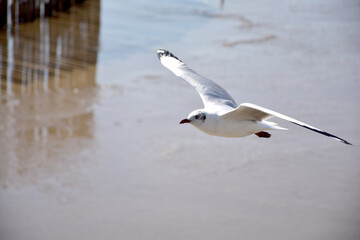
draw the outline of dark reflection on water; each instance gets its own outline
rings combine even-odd
[[[100,0],[88,0],[82,5],[73,7],[67,12],[57,13],[55,17],[39,19],[31,23],[15,25],[0,32],[0,73],[1,77],[0,108],[0,151],[1,155],[0,168],[0,183],[5,187],[16,182],[25,182],[30,183],[39,178],[54,174],[58,169],[66,168],[67,164],[80,159],[89,148],[93,137],[93,114],[92,105],[96,95],[96,66],[99,43],[100,19]]]
[[[91,86],[95,86],[95,76],[94,72],[77,72],[80,76],[73,76],[74,70],[85,69],[88,64],[96,64],[99,41],[100,13],[100,4],[99,0],[90,0],[81,5],[73,7],[69,12],[65,13],[59,12],[55,17],[49,18],[43,18],[27,24],[13,25],[11,29],[1,31],[0,39],[1,43],[1,91],[9,93],[22,91],[27,91],[34,92],[40,90],[63,88]]]

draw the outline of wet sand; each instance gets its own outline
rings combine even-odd
[[[232,3],[226,1],[222,10],[218,2],[190,3],[182,7],[170,1],[158,8],[140,0],[125,8],[104,2],[99,6],[71,10],[95,13],[98,25],[79,23],[83,35],[72,36],[74,23],[55,28],[53,40],[44,51],[53,52],[54,65],[48,64],[43,74],[32,74],[40,79],[26,78],[30,83],[22,82],[35,66],[21,62],[8,66],[9,59],[2,49],[0,124],[0,238],[5,240],[26,239],[294,239],[337,239],[354,240],[360,238],[360,161],[358,120],[360,116],[359,75],[360,49],[359,6],[356,1],[326,1],[319,0],[300,3],[272,1],[260,5],[252,2]],[[196,92],[160,65],[155,53],[156,48],[169,49],[192,68],[223,85],[238,103],[251,102],[283,113],[323,129],[344,138],[356,146],[349,146],[280,120],[273,120],[290,130],[273,132],[271,139],[261,139],[255,136],[238,139],[217,138],[205,135],[191,126],[182,126],[177,123],[202,104]],[[92,55],[73,54],[72,42],[78,42]],[[9,45],[29,46],[30,42],[15,38]],[[50,20],[56,24],[74,18],[72,14]],[[21,82],[4,81],[4,75],[9,79],[10,68]],[[19,49],[17,57],[23,55],[29,48]],[[32,30],[35,23],[22,25]],[[94,40],[86,43],[82,37]],[[126,24],[128,18],[132,24]]]

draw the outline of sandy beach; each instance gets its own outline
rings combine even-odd
[[[258,240],[268,239],[287,240],[360,240],[360,130],[358,122],[360,118],[360,6],[357,1],[323,0],[309,1],[225,1],[223,6],[217,1],[160,1],[158,5],[142,0],[133,1],[127,5],[114,1],[87,0],[82,7],[75,7],[55,18],[20,25],[18,34],[12,35],[4,29],[0,33],[1,47],[0,146],[0,240],[119,239],[190,240],[235,239]],[[194,89],[162,66],[156,56],[157,48],[168,49],[193,69],[223,86],[238,103],[249,102],[275,110],[320,128],[351,142],[355,146],[349,146],[276,118],[272,120],[290,131],[273,131],[271,139],[260,139],[254,135],[244,138],[221,138],[206,135],[189,125],[178,125],[193,109],[202,108],[202,102]],[[40,35],[48,28],[51,37],[30,39],[36,28]],[[32,62],[27,62],[24,56],[34,56]],[[53,53],[46,58],[41,53]],[[35,45],[40,51],[31,51]],[[35,74],[30,70],[39,67]]]

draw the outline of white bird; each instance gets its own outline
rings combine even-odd
[[[211,135],[225,137],[243,137],[254,134],[262,138],[270,138],[271,135],[266,130],[288,130],[277,125],[276,123],[267,121],[270,117],[277,117],[288,121],[292,123],[332,138],[346,144],[353,145],[347,141],[331,134],[312,126],[282,114],[254,104],[248,103],[237,105],[233,98],[223,88],[213,81],[200,75],[190,68],[175,56],[167,50],[159,49],[157,53],[161,63],[173,73],[187,82],[195,88],[199,94],[204,104],[204,108],[196,110],[190,113],[187,118],[180,121],[180,124],[189,123],[205,133]]]

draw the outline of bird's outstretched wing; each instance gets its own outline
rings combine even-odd
[[[257,121],[262,121],[272,117],[277,117],[288,121],[292,123],[305,128],[316,132],[321,134],[335,139],[345,144],[352,145],[352,144],[345,140],[322,130],[302,122],[295,119],[269,109],[249,103],[243,103],[233,110],[223,115],[224,118],[243,119]]]
[[[223,88],[213,81],[204,77],[200,75],[190,68],[175,56],[167,50],[160,49],[157,50],[157,54],[163,66],[167,68],[177,76],[183,79],[195,88],[199,94],[203,102],[204,106],[208,109],[222,107],[222,108],[227,107],[236,108],[237,104],[227,91],[226,92]]]

